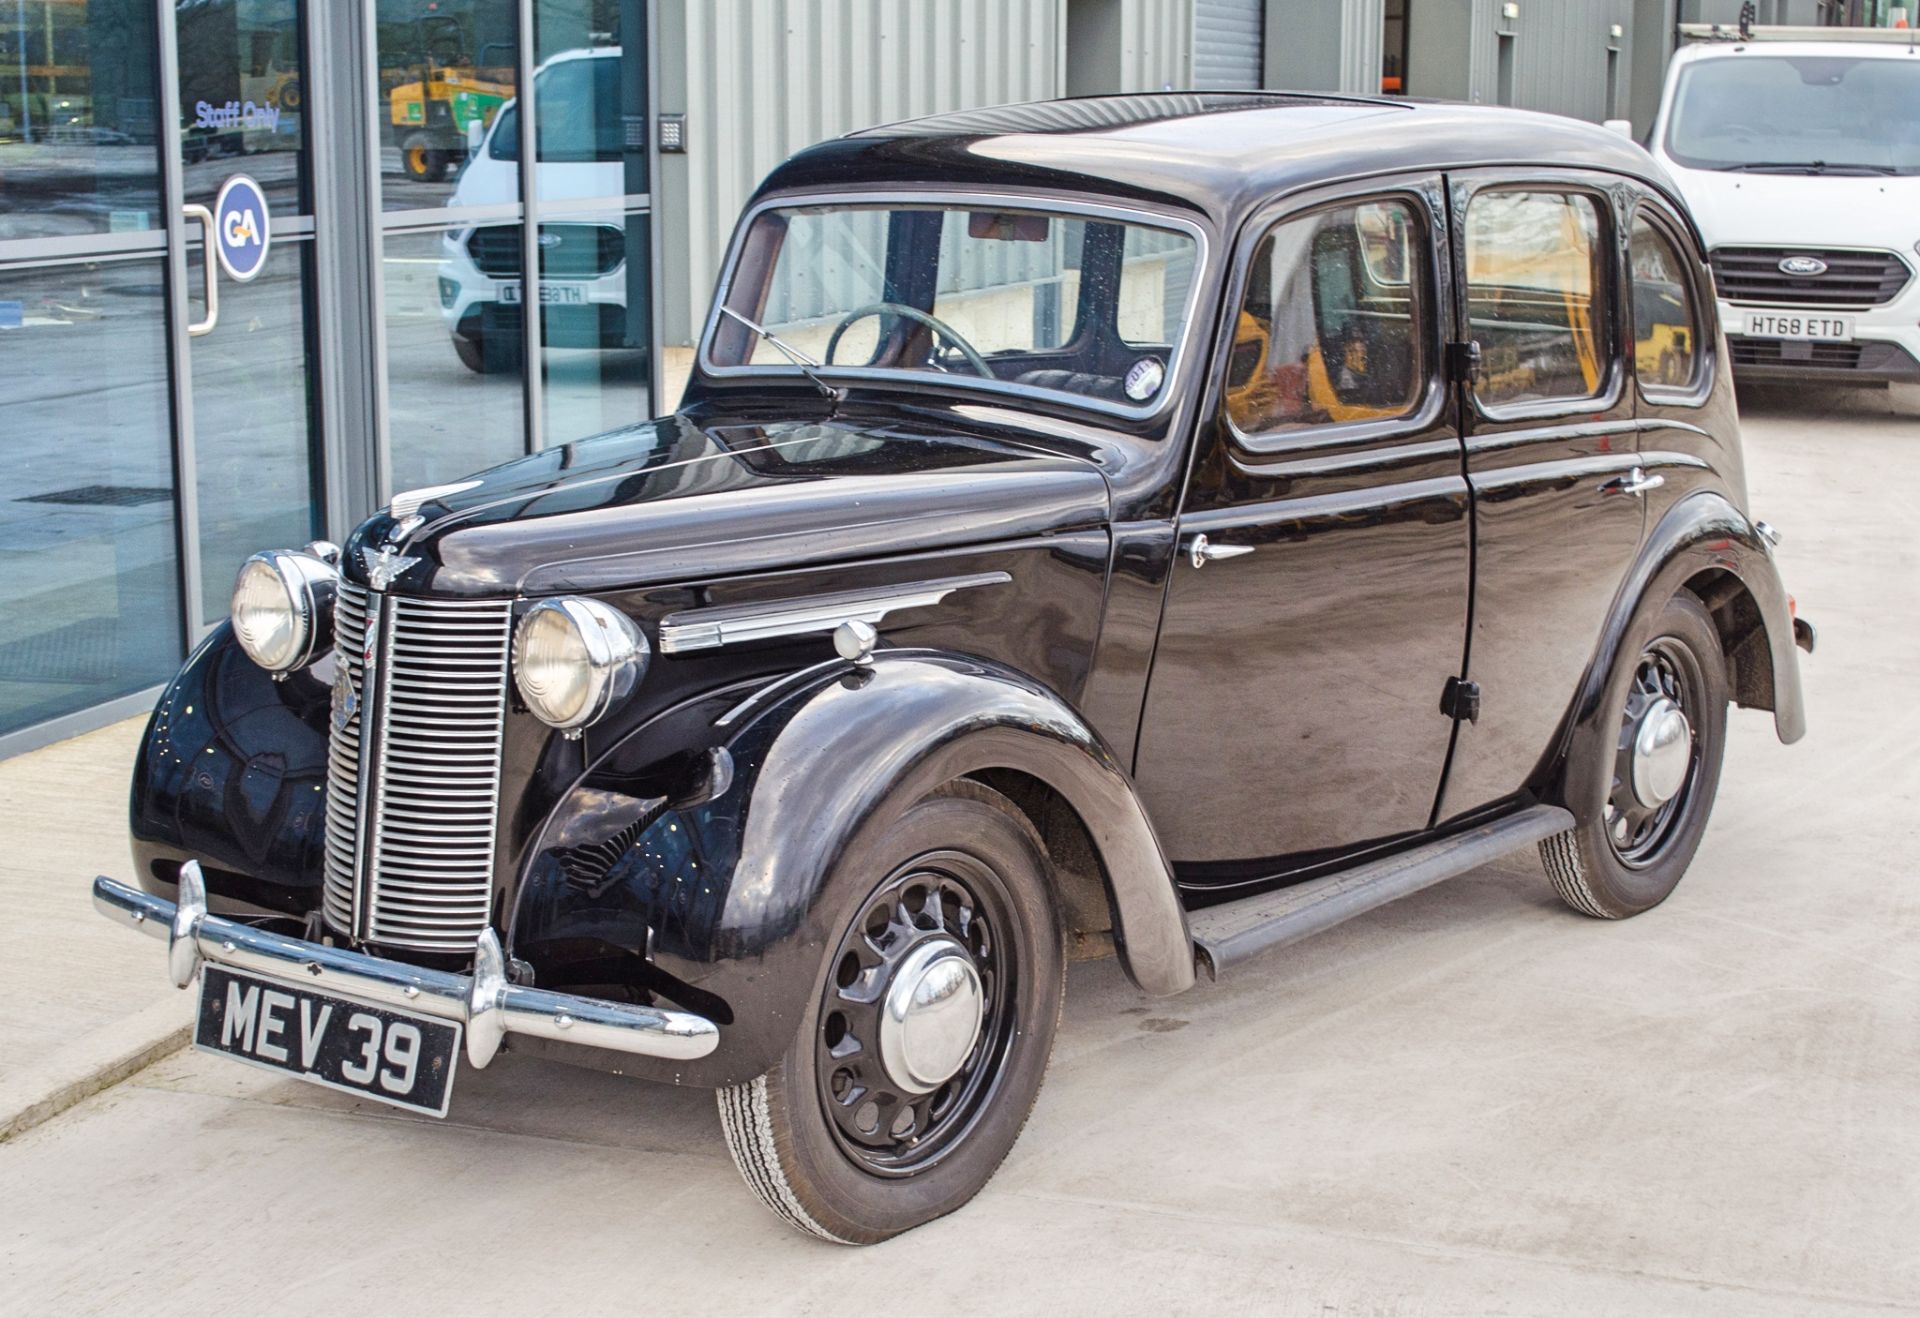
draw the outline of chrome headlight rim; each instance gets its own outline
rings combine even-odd
[[[603,718],[638,686],[651,660],[651,646],[638,626],[626,614],[599,600],[578,596],[554,596],[538,602],[524,612],[515,627],[512,648],[512,665],[516,691],[528,710],[545,724],[573,737]],[[530,665],[527,646],[535,628],[551,617],[560,617],[570,629],[578,648],[573,660],[583,666],[588,688],[585,699],[573,713],[556,712],[547,702],[544,693],[529,687]]]
[[[292,550],[273,550],[256,553],[246,558],[236,576],[228,617],[240,646],[257,665],[280,677],[310,666],[330,648],[333,640],[332,612],[339,579],[338,568],[312,553]],[[240,621],[241,594],[256,567],[269,572],[286,605],[289,636],[287,644],[272,652],[263,651]]]

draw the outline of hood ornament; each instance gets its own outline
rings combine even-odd
[[[389,543],[376,551],[363,547],[360,552],[363,565],[367,573],[369,586],[373,591],[384,592],[402,575],[422,561],[419,557],[402,556],[398,547]]]

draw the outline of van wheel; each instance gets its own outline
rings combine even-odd
[[[827,887],[847,894],[828,929],[834,944],[792,1046],[771,1070],[754,1081],[721,1089],[717,1098],[727,1145],[749,1186],[775,1214],[800,1231],[837,1243],[863,1244],[888,1238],[962,1207],[985,1185],[1016,1142],[1040,1089],[1064,998],[1065,958],[1045,847],[1025,816],[1004,795],[960,780],[918,802],[880,836],[849,851]]]
[[[1702,838],[1716,792],[1724,747],[1728,691],[1725,659],[1712,620],[1696,596],[1682,591],[1643,630],[1638,644],[1625,647],[1608,687],[1603,725],[1617,732],[1568,765],[1568,803],[1579,824],[1539,844],[1544,867],[1559,895],[1574,909],[1593,917],[1615,919],[1638,914],[1665,900],[1682,878]]]
[[[452,338],[453,348],[461,363],[472,372],[483,375],[502,373],[518,366],[518,359],[512,354],[502,353],[497,350],[490,353],[484,340],[471,339],[455,334]]]

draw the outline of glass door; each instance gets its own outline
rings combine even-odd
[[[321,533],[313,380],[314,241],[304,0],[172,0],[173,41],[162,47],[176,66],[180,206],[169,219],[182,226],[187,278],[173,291],[189,324],[177,407],[188,427],[193,489],[188,501],[199,597],[195,625],[208,626],[225,617],[233,576],[247,555],[264,548],[301,545]],[[265,255],[257,270],[237,264],[238,279],[215,259],[206,217],[244,235],[253,197],[265,200]]]

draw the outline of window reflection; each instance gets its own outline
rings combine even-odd
[[[1425,387],[1426,283],[1418,217],[1407,203],[1386,200],[1332,208],[1276,225],[1262,240],[1249,268],[1247,293],[1237,320],[1227,382],[1227,412],[1239,429],[1254,434],[1336,423],[1391,419],[1411,414],[1418,406]]]
[[[0,9],[0,239],[147,230],[160,227],[155,72],[155,12],[152,0],[14,0]]]
[[[645,213],[591,212],[583,210],[542,225],[542,338],[545,369],[545,436],[547,443],[558,443],[644,420],[651,412],[649,219]]]
[[[4,451],[9,481],[0,503],[0,732],[12,731],[160,683],[172,674],[181,656],[161,261],[152,259],[0,273],[0,361],[0,415],[8,418]],[[112,362],[112,371],[76,369],[76,364]]]
[[[309,425],[311,376],[309,365],[305,292],[312,242],[277,239],[264,270],[252,282],[222,284],[220,318],[214,333],[192,340],[191,360],[204,622],[213,623],[227,615],[234,575],[245,557],[266,547],[300,545],[318,534]]]
[[[1699,337],[1695,327],[1694,306],[1686,266],[1672,240],[1643,217],[1635,219],[1630,239],[1636,370],[1644,385],[1685,388],[1693,383],[1699,364]]]
[[[289,216],[305,212],[304,99],[300,0],[252,0],[209,3],[204,0],[176,0],[183,166],[186,200],[210,205],[227,176],[245,172],[264,188],[274,215]]]
[[[644,58],[644,6],[637,0],[540,0],[535,9],[536,57],[541,67],[535,85],[539,170],[537,181],[539,197],[550,200],[637,195],[648,192],[646,62]]]
[[[516,92],[517,44],[517,5],[515,0],[378,0],[376,40],[379,72],[382,197],[385,210],[436,207],[448,202],[474,148]],[[491,201],[514,201],[516,185]]]
[[[525,447],[521,376],[523,352],[520,305],[500,295],[504,284],[518,285],[520,229],[516,224],[464,226],[425,234],[387,235],[382,263],[388,362],[388,412],[393,488],[399,490],[450,480],[521,454]]]
[[[1480,193],[1469,205],[1466,226],[1467,298],[1471,327],[1483,347],[1483,366],[1475,392],[1485,405],[1590,397],[1601,388],[1606,345],[1602,333],[1600,217],[1593,197],[1550,192],[1502,191]]]

